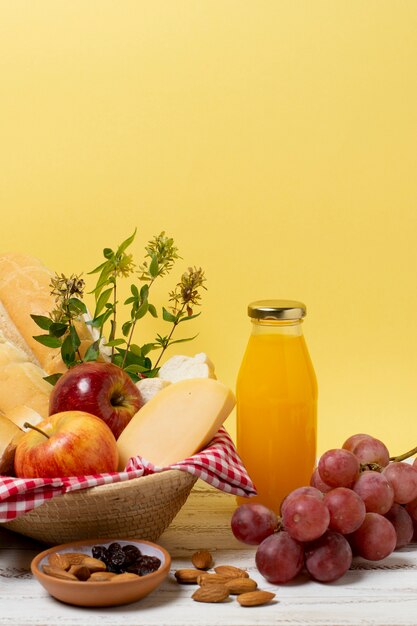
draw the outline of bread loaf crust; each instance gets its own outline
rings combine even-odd
[[[58,349],[52,349],[37,342],[33,337],[43,333],[30,316],[31,314],[45,316],[49,316],[55,307],[50,285],[53,274],[37,259],[23,254],[9,253],[0,255],[0,329],[5,337],[13,344],[21,349],[26,355],[28,360],[42,368],[47,374],[64,373],[67,368],[63,362]],[[90,330],[84,321],[80,320],[76,325],[81,342],[81,348],[84,353],[93,340]]]

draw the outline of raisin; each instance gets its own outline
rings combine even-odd
[[[116,542],[109,544],[108,549],[109,554],[113,553],[114,551],[118,552],[122,549],[120,544]]]
[[[122,549],[124,553],[126,558],[125,565],[127,566],[132,564],[136,562],[137,559],[141,556],[141,552],[136,546],[132,545],[129,544],[122,547]]]
[[[143,576],[153,572],[160,568],[161,562],[157,557],[143,555],[133,564],[127,567],[127,571],[134,573],[140,576]]]
[[[94,545],[92,549],[92,557],[100,560],[107,564],[108,556],[108,551],[106,547],[101,545]]]
[[[121,548],[118,550],[115,548],[109,555],[108,559],[108,563],[107,563],[109,571],[120,573],[125,571],[125,563],[126,559],[125,554]]]

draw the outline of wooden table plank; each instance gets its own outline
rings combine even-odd
[[[298,578],[296,582],[277,586],[268,584],[256,570],[254,559],[256,548],[243,545],[234,538],[230,530],[230,519],[235,506],[234,498],[198,482],[184,507],[160,539],[160,543],[171,553],[173,560],[171,574],[157,591],[141,601],[127,606],[101,609],[88,609],[69,606],[52,599],[30,574],[29,568],[32,557],[44,548],[42,544],[0,528],[0,625],[37,626],[49,626],[58,622],[64,626],[84,624],[88,621],[89,626],[103,625],[144,626],[308,626],[417,626],[417,545],[413,544],[392,555],[382,562],[374,563],[356,559],[351,570],[340,580],[326,585],[309,580],[307,576]],[[189,566],[192,553],[200,549],[210,549],[217,564],[230,564],[246,568],[261,588],[276,593],[276,600],[268,606],[252,608],[241,608],[234,597],[223,604],[203,604],[195,602],[190,598],[196,586],[179,585],[172,574],[176,569]]]

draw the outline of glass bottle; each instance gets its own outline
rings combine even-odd
[[[238,498],[238,503],[259,502],[279,513],[281,502],[288,493],[298,487],[309,484],[316,460],[317,414],[317,382],[302,330],[302,322],[306,312],[306,306],[300,302],[283,300],[262,300],[251,303],[248,307],[248,313],[252,323],[252,330],[239,372],[237,382],[237,449],[258,491],[258,495],[252,499]]]

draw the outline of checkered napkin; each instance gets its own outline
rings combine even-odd
[[[123,472],[118,472],[94,475],[58,478],[45,478],[29,479],[0,476],[0,522],[7,522],[41,505],[50,498],[73,491],[127,480],[171,469],[176,469],[188,472],[200,478],[211,485],[227,493],[242,496],[256,495],[256,489],[245,469],[232,441],[225,429],[221,428],[210,443],[207,448],[191,457],[166,467],[156,467],[139,456],[131,458]]]

